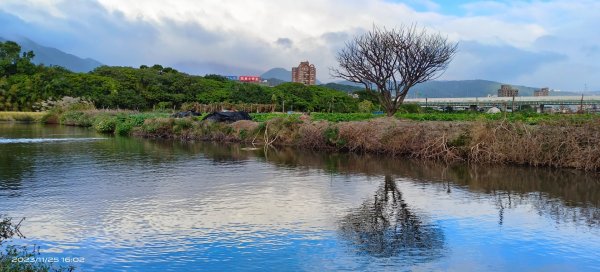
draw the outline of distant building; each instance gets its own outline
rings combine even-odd
[[[534,91],[534,95],[535,97],[544,96],[549,96],[549,88],[545,87],[547,88],[542,88],[538,90],[536,90]]]
[[[511,85],[501,85],[501,87],[502,88],[498,89],[498,97],[509,97],[518,96],[518,89],[513,88]]]
[[[315,85],[316,83],[316,69],[314,65],[309,63],[308,61],[305,61],[300,63],[301,64],[297,67],[293,67],[292,70],[292,82],[296,82],[305,84],[306,85]]]

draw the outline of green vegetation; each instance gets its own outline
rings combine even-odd
[[[594,120],[600,120],[600,115],[596,114],[541,114],[533,112],[523,112],[491,114],[472,112],[454,112],[450,113],[440,112],[431,112],[427,113],[398,113],[394,116],[398,118],[419,121],[457,121],[461,122],[490,120],[495,121],[505,120],[509,122],[521,122],[526,124],[533,125],[544,123],[565,123],[576,124],[587,121]]]
[[[162,119],[189,122],[199,121],[208,114],[198,116],[178,119],[169,118],[170,114],[162,112],[150,112],[142,113],[130,111],[100,110],[62,110],[54,108],[41,117],[42,113],[23,113],[24,115],[34,114],[38,120],[47,123],[56,123],[75,126],[91,127],[99,132],[124,136],[129,135],[134,131],[143,127],[147,120]],[[430,112],[412,113],[400,112],[395,114],[394,118],[421,122],[432,121],[467,122],[490,121],[502,121],[510,123],[522,123],[530,125],[539,125],[544,124],[553,125],[578,125],[592,121],[600,120],[600,115],[594,114],[573,114],[569,115],[553,114],[540,114],[532,112],[527,112],[503,114],[489,114],[474,112],[455,112],[451,113],[437,112]],[[331,113],[313,112],[305,118],[299,113],[249,113],[254,122],[263,123],[278,119],[291,119],[303,121],[325,121],[331,123],[362,121],[384,117],[384,114],[362,113]],[[184,127],[189,125],[181,123],[179,127]]]
[[[249,115],[252,117],[253,121],[260,122],[264,122],[271,119],[285,117],[289,115],[290,116],[296,116],[298,117],[302,114],[296,113],[292,114],[280,113],[250,113]]]
[[[97,109],[166,110],[179,109],[183,104],[196,102],[202,104],[219,103],[274,104],[278,110],[329,112],[356,112],[359,100],[353,98],[342,92],[319,86],[307,86],[295,83],[286,83],[273,87],[235,82],[216,75],[194,76],[179,72],[174,69],[157,65],[150,67],[143,65],[139,68],[102,66],[88,73],[74,73],[60,67],[46,67],[42,65],[35,65],[31,62],[35,55],[32,51],[20,55],[20,46],[13,42],[0,43],[0,111],[29,111],[42,109],[44,101],[59,100],[66,96],[84,99],[93,103]]]
[[[187,110],[201,104],[211,104],[206,107],[198,107],[204,111],[218,108],[211,106],[250,108],[250,112],[258,111],[262,112],[279,111],[311,112],[311,119],[337,122],[365,120],[381,116],[370,113],[382,109],[376,95],[363,91],[354,92],[359,98],[353,98],[345,93],[320,86],[309,86],[293,83],[285,83],[275,87],[238,83],[217,75],[193,76],[181,73],[171,68],[158,65],[150,67],[143,65],[139,68],[101,66],[89,73],[73,73],[61,67],[48,67],[32,64],[31,60],[36,56],[33,52],[20,53],[19,45],[12,42],[0,43],[0,111],[29,111],[33,110],[48,111],[48,114],[34,113],[0,112],[0,121],[38,121],[68,125],[93,126],[97,131],[126,135],[149,118],[168,117],[167,113],[180,108]],[[467,112],[444,113],[440,112],[425,112],[418,105],[404,104],[398,108],[397,118],[419,121],[450,121],[505,120],[536,124],[543,122],[579,122],[594,118],[593,115],[548,115],[525,111],[515,113],[491,115]],[[281,113],[252,113],[254,120],[262,122],[281,116]],[[149,110],[160,113],[136,113]],[[113,109],[108,111],[95,109]]]
[[[65,125],[87,127],[92,127],[97,131],[103,133],[113,134],[124,136],[128,135],[137,127],[141,127],[147,119],[165,118],[170,117],[168,113],[153,112],[143,113],[121,111],[87,110],[85,111],[68,111],[61,113],[51,112],[47,114],[44,119],[47,120],[58,120],[58,123]],[[195,120],[199,120],[197,116]]]

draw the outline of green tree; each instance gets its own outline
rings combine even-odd
[[[364,100],[358,104],[359,111],[362,112],[366,113],[371,112],[373,108],[373,104],[372,102],[368,100]]]
[[[5,42],[0,42],[0,77],[13,75],[19,73],[27,73],[29,74],[35,71],[35,66],[31,62],[35,55],[32,51],[23,52],[21,56],[21,46],[16,43],[12,41],[7,41]]]

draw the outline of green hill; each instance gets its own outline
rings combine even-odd
[[[103,64],[93,59],[87,58],[84,59],[71,54],[69,54],[55,48],[43,46],[31,40],[21,37],[19,37],[13,40],[21,45],[22,51],[33,51],[35,55],[32,63],[39,64],[43,64],[47,66],[60,66],[74,72],[89,72],[98,67],[103,65]],[[8,40],[0,37],[0,42]]]
[[[287,70],[283,68],[272,68],[266,72],[261,75],[261,78],[268,79],[275,79],[279,80],[283,82],[291,82],[292,77],[291,75],[291,71]]]
[[[320,86],[332,89],[349,93],[354,93],[352,92],[360,91],[364,90],[364,87],[361,87],[343,84],[335,83],[328,83],[326,84],[320,85]]]
[[[292,81],[292,72],[283,68],[273,68],[269,70],[261,75],[261,79],[262,78],[267,80],[270,86],[276,86],[283,83]],[[317,79],[315,84],[319,85],[322,83]]]

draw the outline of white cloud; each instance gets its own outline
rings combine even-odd
[[[264,71],[273,67],[291,67],[303,59],[317,64],[319,79],[329,81],[328,67],[335,65],[335,54],[346,40],[375,24],[390,27],[414,23],[448,35],[453,41],[474,41],[484,46],[511,47],[520,52],[525,51],[534,54],[551,54],[566,55],[561,65],[573,67],[595,67],[589,55],[594,53],[600,40],[594,29],[600,22],[595,13],[600,9],[600,2],[588,0],[574,1],[515,1],[505,2],[485,1],[463,5],[465,16],[439,14],[442,5],[428,0],[414,0],[406,3],[426,7],[427,11],[418,12],[406,4],[380,0],[362,1],[358,0],[254,1],[233,0],[221,1],[174,0],[169,2],[154,0],[136,1],[100,0],[96,3],[71,0],[5,0],[0,3],[0,10],[21,18],[32,28],[43,28],[75,42],[65,49],[81,55],[95,57],[108,64],[129,65],[160,63],[171,65],[178,63],[212,63],[226,67],[244,67],[246,71]],[[543,73],[533,70],[519,76],[490,74],[486,79],[531,80],[520,84],[536,84],[543,81]],[[471,79],[480,70],[472,70],[472,64],[455,62],[451,64],[451,78]],[[484,55],[461,51],[460,59],[491,65]],[[575,88],[565,79],[558,83],[560,89]],[[593,70],[589,77],[600,78]],[[53,41],[48,37],[36,37],[45,41]],[[542,65],[537,69],[550,69]],[[589,85],[600,86],[600,82]],[[562,67],[555,63],[555,69]]]

